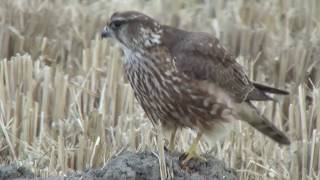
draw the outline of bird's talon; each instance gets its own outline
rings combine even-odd
[[[184,153],[179,157],[179,161],[181,165],[181,166],[185,166],[192,158],[196,157],[196,154],[194,152],[190,152],[188,153]]]
[[[185,158],[186,160],[186,158],[188,155],[188,153],[184,153],[180,155],[179,158],[179,162],[182,162]]]
[[[179,162],[182,168],[185,169],[185,166],[186,168],[188,162],[192,159],[196,159],[203,162],[207,162],[207,159],[204,157],[199,155],[194,152],[190,152],[192,153],[183,153],[179,158]]]

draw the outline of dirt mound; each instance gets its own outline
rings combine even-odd
[[[156,155],[152,152],[144,152],[134,153],[126,151],[110,160],[106,166],[100,169],[89,169],[82,172],[72,173],[63,178],[71,180],[82,179],[106,179],[110,180],[127,179],[138,179],[149,180],[160,179],[159,161]],[[209,179],[218,180],[222,179],[227,180],[231,180],[236,179],[235,171],[225,167],[223,162],[209,155],[205,155],[207,161],[203,161],[195,159],[189,162],[187,170],[181,168],[178,159],[181,154],[177,153],[170,154],[166,152],[166,163],[168,171],[174,179],[181,180],[207,180]],[[24,167],[13,165],[0,167],[0,179],[29,179],[34,177],[34,174],[29,170]],[[62,178],[57,176],[55,177],[41,178],[44,179],[49,179],[51,180],[60,179]]]
[[[1,166],[0,169],[0,179],[13,179],[17,178],[24,179],[33,178],[34,176],[34,174],[28,169],[22,166],[14,165],[9,165],[7,166]]]

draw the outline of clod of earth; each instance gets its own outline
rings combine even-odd
[[[159,161],[155,153],[147,151],[136,153],[125,151],[110,160],[106,166],[100,169],[89,169],[82,172],[72,173],[63,178],[71,180],[82,179],[106,179],[110,180],[127,179],[137,179],[148,180],[161,179]],[[165,155],[167,170],[168,174],[175,180],[231,180],[237,179],[235,171],[233,169],[227,168],[223,162],[209,155],[204,155],[207,161],[193,159],[188,162],[188,169],[181,169],[179,162],[179,157],[182,153],[166,153]],[[26,179],[34,177],[32,172],[23,167],[14,166],[6,166],[0,167],[0,179],[12,178]],[[58,179],[62,177],[56,177],[42,178],[43,179]]]

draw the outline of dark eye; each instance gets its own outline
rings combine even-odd
[[[112,27],[110,28],[117,29],[125,22],[123,21],[117,20],[115,20],[117,21],[112,21],[110,25]]]

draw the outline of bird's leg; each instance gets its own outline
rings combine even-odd
[[[204,161],[206,161],[206,159],[205,158],[200,156],[201,155],[197,155],[197,147],[200,140],[202,136],[202,133],[200,132],[198,132],[197,136],[196,136],[191,145],[188,151],[180,156],[179,158],[179,162],[180,161],[182,166],[185,166],[187,162],[193,158],[194,157],[196,157]]]
[[[177,128],[175,127],[171,134],[169,144],[169,151],[172,152],[174,151],[175,147],[175,137],[177,130]]]

